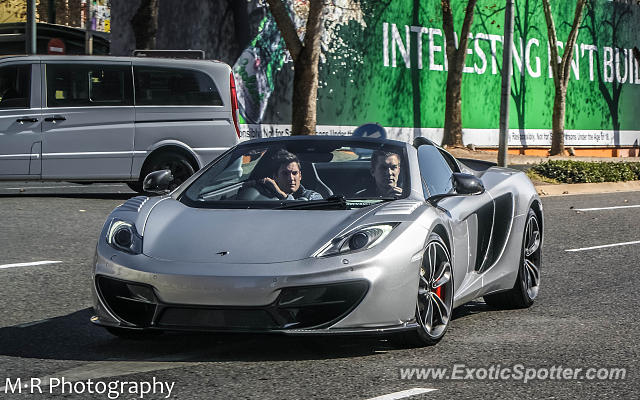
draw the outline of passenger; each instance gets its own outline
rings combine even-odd
[[[320,200],[324,198],[318,193],[304,188],[301,184],[302,175],[299,160],[296,155],[282,149],[277,152],[273,158],[274,173],[271,177],[267,177],[260,180],[260,183],[275,194],[279,199],[286,200]]]
[[[386,152],[381,150],[377,150],[372,153],[370,172],[374,181],[374,187],[370,187],[356,192],[357,197],[373,197],[398,198],[402,196],[403,192],[402,187],[398,186],[398,181],[401,169],[401,158],[397,153],[391,152]]]

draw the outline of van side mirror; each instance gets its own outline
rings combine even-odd
[[[165,169],[167,170],[160,170],[149,173],[143,180],[143,191],[158,194],[167,194],[170,190],[169,188],[174,179],[171,170]]]
[[[455,172],[457,173],[453,173],[453,180],[455,193],[459,195],[475,195],[484,193],[485,189],[483,184],[481,180],[475,176],[470,174]]]

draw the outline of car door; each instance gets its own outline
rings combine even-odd
[[[454,271],[454,279],[456,287],[456,296],[472,296],[480,290],[482,283],[478,267],[483,265],[491,233],[491,228],[493,221],[493,202],[491,196],[486,192],[478,195],[468,196],[463,195],[446,197],[437,203],[437,207],[444,213],[452,231],[452,255]],[[418,148],[418,157],[425,198],[441,194],[452,193],[454,189],[453,172],[460,172],[454,160],[447,160],[443,154],[437,147],[430,145],[423,145]]]
[[[48,179],[107,180],[114,179],[129,179],[131,175],[131,166],[133,157],[134,117],[132,71],[130,62],[98,61],[75,61],[46,61],[44,74],[46,106],[43,110],[43,114],[42,177]]]
[[[40,88],[40,64],[32,62],[9,63],[0,65],[0,177],[18,179],[40,178],[41,111]]]

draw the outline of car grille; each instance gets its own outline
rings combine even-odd
[[[161,314],[157,325],[160,327],[169,328],[173,327],[177,328],[186,327],[211,329],[209,328],[230,329],[275,329],[279,327],[268,312],[264,310],[256,309],[249,310],[245,309],[220,309],[198,308],[176,307],[167,307]]]

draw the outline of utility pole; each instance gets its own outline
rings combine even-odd
[[[510,83],[513,68],[512,63],[512,42],[514,27],[514,0],[506,0],[504,30],[503,51],[502,74],[502,82],[500,104],[499,139],[498,165],[502,167],[507,167],[507,155],[509,128]]]
[[[48,3],[48,23],[53,24],[57,23],[56,22],[56,1],[54,0],[49,0]]]
[[[27,20],[25,28],[25,40],[26,38],[25,49],[27,54],[37,54],[36,17],[36,0],[27,0],[27,14],[26,18]]]

